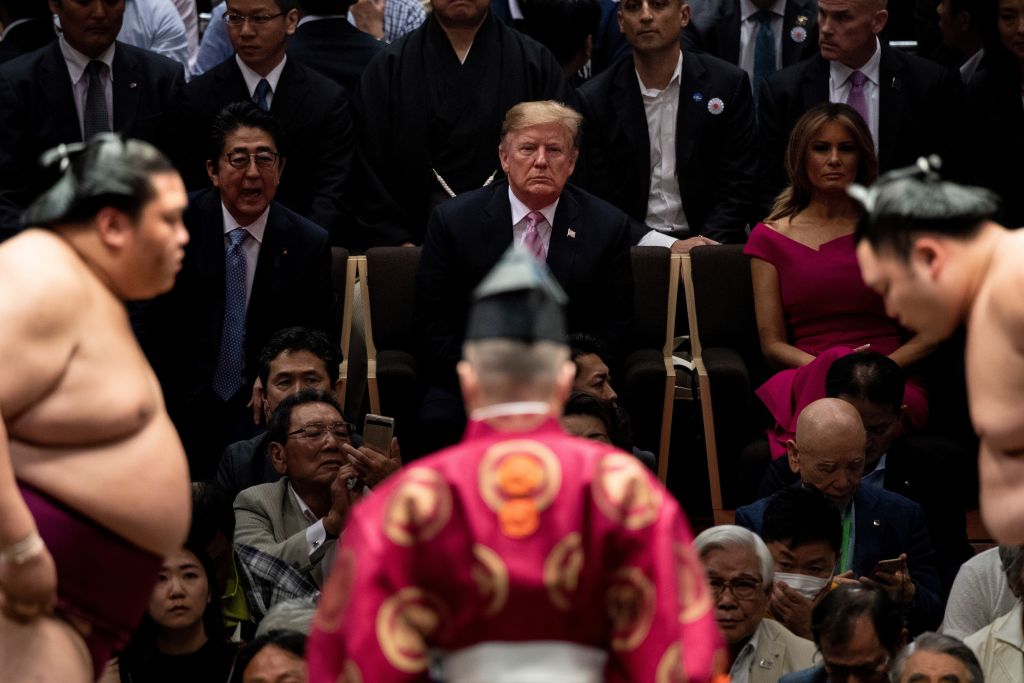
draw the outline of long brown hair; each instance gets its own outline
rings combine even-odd
[[[851,135],[859,153],[859,161],[855,182],[866,187],[874,182],[878,173],[878,161],[870,131],[859,113],[848,105],[840,103],[825,103],[814,107],[803,114],[796,124],[791,134],[785,157],[785,168],[791,184],[777,196],[767,221],[775,220],[795,215],[807,207],[811,201],[813,188],[807,173],[806,160],[808,151],[813,140],[829,122],[839,122]]]

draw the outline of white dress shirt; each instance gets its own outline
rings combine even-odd
[[[222,209],[224,232],[224,244],[226,250],[230,245],[229,233],[239,227],[246,229],[251,239],[246,239],[242,244],[246,259],[246,311],[250,300],[260,250],[268,219],[269,207],[251,224],[247,226],[240,226],[222,202]],[[226,159],[222,163],[227,164]]]
[[[740,35],[739,66],[748,74],[753,84],[756,38],[761,23],[754,16],[760,9],[750,0],[740,0],[740,10],[741,14]],[[773,5],[767,8],[774,16],[771,22],[771,28],[774,38],[776,59],[774,69],[778,70],[782,68],[782,32],[786,0],[776,0]]]
[[[85,71],[92,59],[70,46],[61,34],[59,43],[70,77],[79,125],[84,139],[84,111],[89,85],[89,79]],[[107,106],[108,122],[113,131],[113,113],[112,64],[116,43],[112,43],[107,50],[96,58],[106,64],[108,68],[103,72],[104,92]]]
[[[526,216],[532,211],[516,197],[510,186],[508,191],[512,214],[513,236],[514,245],[519,246],[523,244],[527,228]],[[545,257],[548,253],[554,217],[559,200],[557,198],[553,203],[539,210],[546,220],[537,226],[538,232],[542,240]]]
[[[650,150],[650,167],[651,177],[646,224],[652,228],[638,243],[642,246],[661,246],[670,247],[676,240],[672,237],[658,233],[687,229],[688,225],[683,209],[676,171],[676,142],[675,138],[683,56],[680,51],[675,69],[668,85],[662,91],[647,87],[637,72],[637,77],[647,119]]]
[[[867,123],[873,139],[876,153],[879,147],[879,133],[878,129],[879,121],[880,83],[880,45],[876,37],[875,51],[870,59],[859,69],[854,69],[837,61],[830,61],[829,101],[833,103],[846,103],[847,98],[852,84],[850,77],[854,71],[858,70],[866,76],[868,80],[864,83],[863,88],[869,111],[869,119]]]
[[[327,540],[327,535],[322,518],[318,518],[312,511],[291,485],[289,483],[289,488],[293,494],[303,516],[310,523],[305,532],[308,555],[312,556],[323,544]]]
[[[117,39],[128,44],[151,51],[179,62],[187,72],[189,60],[189,39],[184,21],[174,3],[167,0],[126,0],[124,7],[122,25]]]
[[[750,671],[753,664],[753,657],[758,645],[759,637],[761,630],[760,623],[752,635],[750,639],[743,647],[733,663],[730,672],[730,683],[748,683],[750,679]]]
[[[267,97],[267,103],[268,109],[272,104],[273,98],[276,91],[280,77],[287,59],[287,55],[284,56],[279,64],[272,69],[265,77],[260,75],[244,63],[236,53],[235,58],[247,87],[251,98],[254,94],[260,80],[265,78],[270,86],[270,92]]]

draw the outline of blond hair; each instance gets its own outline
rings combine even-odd
[[[563,103],[552,100],[523,102],[514,106],[507,112],[502,125],[500,142],[504,143],[508,135],[533,126],[552,124],[560,124],[566,129],[570,136],[574,148],[578,146],[581,125],[583,118],[581,114]]]

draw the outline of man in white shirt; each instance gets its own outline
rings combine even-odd
[[[887,0],[818,0],[819,55],[768,76],[758,95],[759,213],[766,215],[777,194],[787,185],[782,162],[790,133],[799,117],[812,106],[825,102],[846,102],[860,113],[871,131],[878,154],[880,171],[913,164],[919,156],[936,153],[948,157],[956,98],[962,86],[958,76],[938,64],[883,45],[878,38],[888,19]]]
[[[180,63],[188,75],[190,48],[189,39],[183,19],[171,0],[125,0],[125,10],[122,26],[117,38],[123,42],[163,55]]]
[[[690,6],[681,0],[624,0],[619,11],[619,24],[634,52],[582,86],[578,91],[580,107],[587,124],[576,182],[622,210],[633,219],[633,244],[668,247],[682,254],[699,245],[745,242],[755,167],[753,110],[749,79],[741,69],[709,55],[680,49],[679,31],[689,23]]]

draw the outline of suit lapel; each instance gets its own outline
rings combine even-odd
[[[82,140],[82,132],[73,95],[73,86],[58,41],[54,41],[45,57],[41,62],[40,74],[42,78],[41,89],[49,105],[49,111],[54,112],[58,121],[60,141],[77,142]]]
[[[222,332],[224,311],[225,259],[223,212],[218,191],[212,188],[199,194],[197,201],[198,234],[192,234],[190,244],[196,244],[197,291],[210,302],[206,305],[208,330],[214,343],[209,346],[213,363],[217,360]]]
[[[511,206],[508,195],[508,183],[506,179],[492,184],[492,195],[486,206],[482,217],[479,235],[483,240],[487,258],[482,262],[488,264],[487,268],[498,262],[503,254],[512,243],[513,239],[511,216]]]
[[[800,60],[801,54],[806,45],[806,41],[811,38],[810,34],[811,26],[811,13],[806,6],[806,3],[798,0],[792,0],[786,4],[783,23],[782,46],[782,61],[783,67],[793,64]],[[794,40],[792,32],[795,27],[802,27],[806,32],[804,41],[798,42]]]
[[[704,126],[705,117],[710,116],[707,106],[709,101],[722,93],[712,92],[712,86],[706,69],[695,53],[684,54],[679,94],[675,135],[676,157],[676,174],[681,189],[686,184],[681,181],[693,155],[693,150]]]
[[[855,495],[854,537],[855,543],[853,560],[851,567],[857,577],[870,571],[872,567],[866,566],[866,557],[868,553],[882,547],[881,536],[883,532],[885,521],[881,515],[877,514],[876,507],[878,497],[870,486],[859,486]]]
[[[761,635],[751,661],[750,683],[777,683],[782,673],[786,649],[785,644],[769,637],[767,630],[762,629]]]
[[[881,170],[889,168],[899,131],[900,118],[903,107],[903,64],[889,48],[883,45],[879,75],[879,118],[878,133],[879,165]]]
[[[719,53],[719,57],[733,64],[739,64],[741,18],[739,0],[728,0],[722,5],[726,7],[717,24]]]
[[[247,315],[247,329],[259,330],[265,312],[274,308],[273,303],[282,280],[281,274],[289,254],[289,234],[287,218],[279,204],[271,203],[267,223],[259,253]]]
[[[281,74],[271,105],[271,114],[280,122],[286,125],[295,119],[300,107],[305,101],[309,85],[304,71],[295,60],[288,59],[286,62]]]
[[[118,43],[115,49],[113,63],[113,129],[119,131],[128,129],[135,121],[139,104],[140,94],[144,85],[141,81],[143,75],[134,56],[127,53],[122,44]]]
[[[613,110],[617,112],[620,123],[616,128],[626,139],[626,144],[614,146],[627,152],[614,158],[613,163],[629,165],[617,176],[631,179],[632,184],[630,196],[643,197],[643,215],[647,210],[648,185],[650,174],[650,147],[646,112],[643,103],[638,79],[632,58],[621,61],[612,83],[610,98]]]
[[[830,73],[828,61],[818,55],[805,73],[802,85],[802,94],[804,109],[819,104],[829,102],[829,85]]]
[[[554,218],[550,239],[547,259],[547,263],[554,277],[566,288],[571,279],[576,253],[580,240],[586,239],[586,226],[580,226],[578,222],[579,214],[579,207],[573,194],[566,188],[562,192]],[[569,231],[574,233],[570,236]]]

